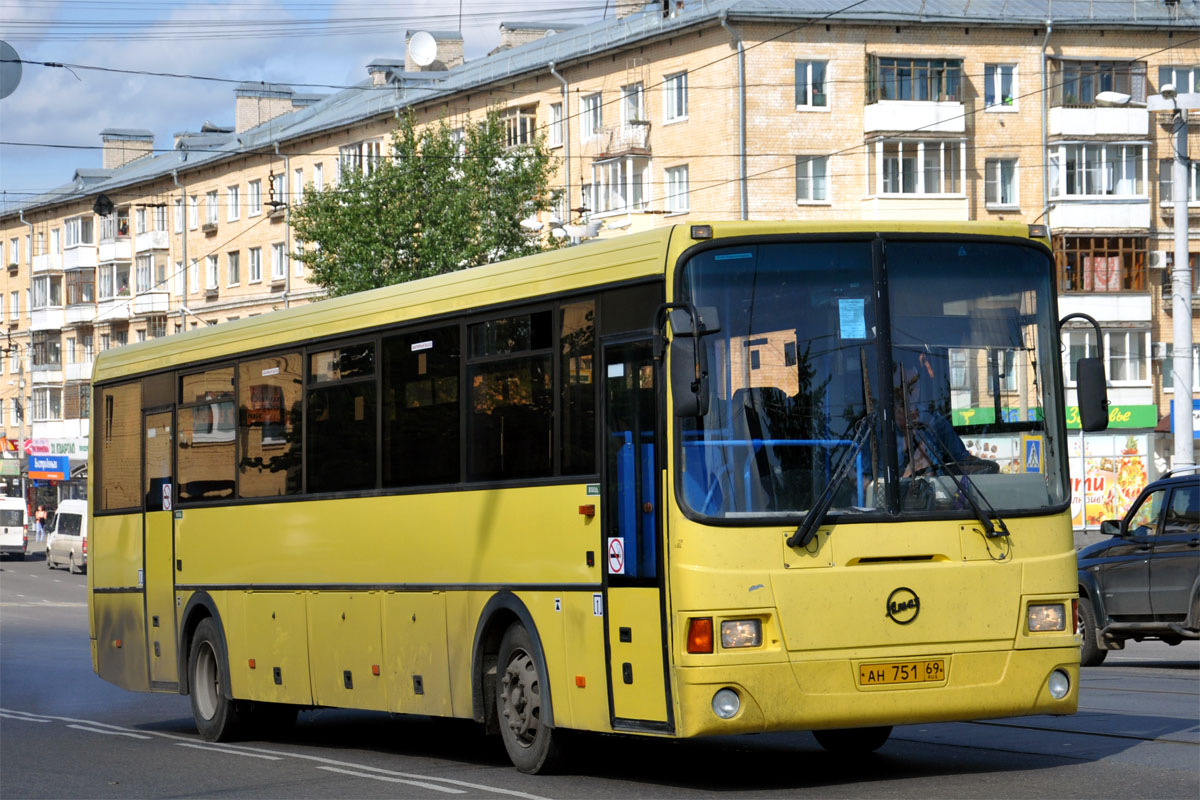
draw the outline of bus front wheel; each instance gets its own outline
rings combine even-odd
[[[560,748],[555,730],[545,724],[542,718],[543,702],[549,689],[545,676],[540,674],[534,646],[528,632],[521,625],[512,625],[505,633],[500,644],[497,675],[496,698],[499,725],[506,750],[513,764],[523,773],[534,774],[549,771],[558,760]]]
[[[892,725],[875,727],[844,729],[820,730],[813,731],[814,736],[819,744],[827,751],[837,754],[866,754],[878,750],[888,739],[892,730]]]
[[[217,623],[210,617],[200,622],[194,633],[188,659],[191,705],[197,729],[206,741],[227,741],[236,737],[241,725],[241,716],[236,702],[225,696],[224,690],[228,683],[228,669],[221,644]]]

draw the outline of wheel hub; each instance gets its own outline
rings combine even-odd
[[[502,710],[507,726],[521,744],[528,746],[535,740],[540,722],[540,690],[538,684],[536,668],[530,656],[524,652],[515,652],[506,668],[502,681]]]

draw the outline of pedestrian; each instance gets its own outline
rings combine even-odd
[[[45,537],[45,523],[47,518],[47,514],[44,505],[39,505],[35,513],[36,537],[36,542],[42,542]]]

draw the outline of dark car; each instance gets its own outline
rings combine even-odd
[[[1200,474],[1195,466],[1170,472],[1147,486],[1122,520],[1104,520],[1100,533],[1112,537],[1078,552],[1079,582],[1079,625],[1082,636],[1081,665],[1098,666],[1110,650],[1123,649],[1126,640],[1158,639],[1175,646],[1185,639],[1200,639]]]

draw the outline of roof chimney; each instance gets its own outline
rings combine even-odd
[[[294,92],[289,86],[262,82],[246,82],[238,85],[235,91],[236,103],[235,112],[237,133],[256,127],[282,115],[294,111],[293,98]]]
[[[139,129],[110,129],[100,131],[103,146],[102,151],[102,169],[117,169],[135,160],[152,154],[154,138],[152,131]]]

